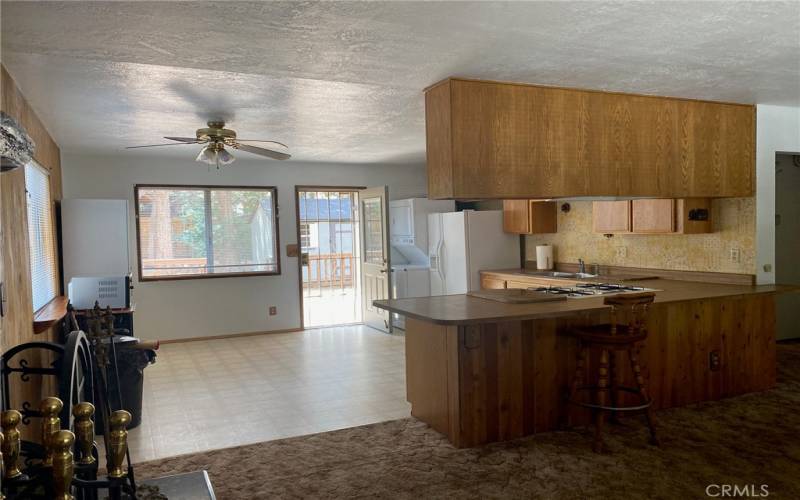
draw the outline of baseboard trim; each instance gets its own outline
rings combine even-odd
[[[175,339],[161,340],[159,344],[169,344],[190,342],[208,340],[215,340],[254,336],[263,335],[300,332],[304,330],[301,328],[293,328],[289,329],[285,329],[265,331],[249,332],[238,333],[218,335]]]

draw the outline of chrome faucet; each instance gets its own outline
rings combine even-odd
[[[579,257],[578,261],[579,269],[579,273],[584,274],[585,274],[585,263],[583,259]]]

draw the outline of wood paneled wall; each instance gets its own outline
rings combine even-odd
[[[0,175],[0,259],[2,266],[0,277],[3,281],[6,300],[5,315],[0,322],[0,347],[4,352],[8,347],[35,340],[53,340],[57,337],[54,329],[46,331],[34,337],[32,298],[24,168],[20,168]],[[36,146],[34,158],[39,165],[49,170],[52,203],[62,198],[60,149],[26,100],[4,66],[0,66],[1,110],[16,119],[32,138]],[[33,383],[24,384],[25,393],[13,391],[17,385],[12,383],[11,391],[13,396],[12,405],[22,397],[37,404],[42,393],[50,389]]]
[[[5,316],[2,321],[2,337],[0,344],[2,349],[33,339],[33,318],[32,301],[24,168],[1,174],[2,194],[0,200],[2,211],[1,251],[3,260],[5,291],[7,300]],[[43,124],[29,105],[4,66],[0,67],[2,92],[2,100],[0,109],[16,119],[32,138],[36,146],[34,157],[38,164],[50,171],[50,186],[52,201],[60,200],[62,196],[60,150]]]

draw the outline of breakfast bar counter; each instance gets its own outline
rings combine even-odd
[[[448,437],[455,446],[462,447],[506,440],[559,428],[566,418],[565,393],[575,369],[576,342],[567,334],[572,327],[608,323],[609,311],[601,296],[528,304],[511,304],[464,295],[453,295],[376,301],[375,306],[406,316],[406,369],[407,399],[412,404],[412,414]],[[641,286],[656,289],[656,298],[647,318],[648,337],[641,349],[643,368],[655,410],[769,389],[776,383],[774,294],[791,288],[774,285],[759,286],[714,284],[659,279],[637,282]],[[573,412],[573,422],[588,422],[588,410]],[[598,359],[589,358],[587,373],[595,373]],[[630,381],[630,369],[622,368],[622,378]]]
[[[538,319],[560,317],[609,309],[603,302],[602,296],[588,297],[556,302],[547,302],[527,304],[508,304],[460,294],[439,296],[383,300],[373,302],[377,307],[412,318],[441,325],[464,325],[498,321]],[[705,283],[658,279],[629,282],[625,284],[656,289],[656,304],[702,300],[725,297],[729,298],[734,297],[768,294],[790,290],[792,287],[777,285],[765,285],[753,286]]]

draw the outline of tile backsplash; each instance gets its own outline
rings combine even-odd
[[[581,257],[589,264],[597,263],[608,265],[660,269],[755,274],[755,198],[731,198],[712,200],[713,233],[692,235],[615,235],[609,238],[592,232],[592,201],[570,201],[571,209],[568,213],[558,212],[558,233],[526,236],[526,260],[535,260],[535,245],[547,243],[553,245],[555,262],[576,262]]]

